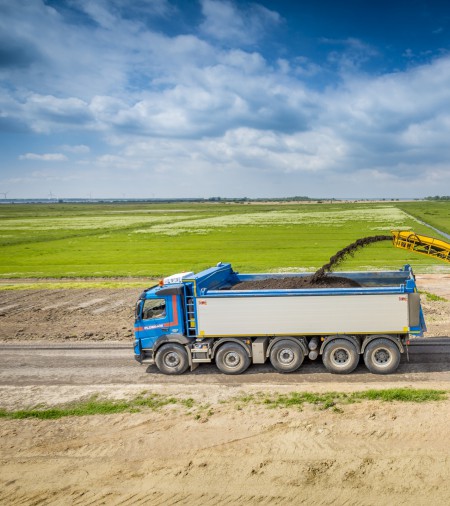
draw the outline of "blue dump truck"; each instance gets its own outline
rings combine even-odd
[[[410,336],[420,336],[426,329],[412,268],[407,265],[397,271],[371,272],[339,272],[339,276],[351,281],[354,286],[333,288],[319,287],[295,289],[239,289],[249,282],[308,277],[307,273],[289,274],[240,274],[234,271],[229,263],[221,263],[200,273],[183,273],[170,276],[142,293],[136,305],[134,350],[136,360],[143,364],[155,364],[163,374],[180,374],[201,364],[214,362],[220,371],[226,374],[241,374],[252,364],[263,364],[268,360],[278,372],[289,373],[298,370],[305,358],[315,360],[321,357],[325,368],[332,373],[344,374],[352,372],[357,366],[362,355],[366,366],[371,373],[386,374],[396,371],[402,353],[406,352]]]

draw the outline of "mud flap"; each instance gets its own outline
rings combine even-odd
[[[195,370],[199,365],[199,363],[193,363],[191,350],[190,348],[186,346],[186,349],[188,357],[188,361],[190,369],[191,372]]]

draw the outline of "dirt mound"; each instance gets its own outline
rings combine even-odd
[[[74,341],[83,340],[96,341],[100,340],[131,341],[133,336],[134,308],[137,299],[142,290],[133,288],[122,288],[112,289],[68,289],[16,290],[0,292],[0,340],[45,340]]]
[[[313,283],[317,282],[324,277],[325,273],[331,271],[335,267],[341,263],[347,256],[351,256],[359,249],[368,245],[378,242],[388,240],[392,240],[392,236],[382,235],[372,236],[361,238],[342,249],[332,256],[327,264],[324,265],[313,275],[312,280]]]
[[[361,285],[355,281],[347,278],[334,276],[323,276],[313,282],[313,276],[301,277],[296,277],[290,276],[292,277],[262,279],[262,280],[247,281],[237,284],[232,287],[232,290],[253,290],[276,289],[297,289],[320,288],[336,288],[359,287]]]

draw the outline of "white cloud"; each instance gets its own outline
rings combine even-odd
[[[251,45],[259,41],[264,35],[266,31],[281,23],[282,19],[280,15],[276,12],[257,4],[251,4],[244,10],[241,5],[225,0],[201,0],[203,14],[205,18],[200,27],[201,32],[205,35],[222,42],[235,46],[240,44]]]
[[[343,40],[339,40],[323,38],[322,43],[340,47],[340,50],[332,50],[328,56],[328,61],[337,66],[339,71],[343,73],[351,73],[358,70],[362,65],[370,60],[379,56],[378,50],[372,46],[358,39],[352,37]]]
[[[50,162],[54,162],[67,161],[68,159],[66,155],[59,153],[35,154],[37,153],[25,153],[27,154],[20,155],[19,158],[21,160],[33,160]]]
[[[86,145],[66,145],[61,145],[60,149],[67,152],[77,154],[86,154],[91,152],[90,147]]]
[[[20,104],[21,113],[23,118],[34,131],[43,133],[59,131],[69,128],[85,127],[89,128],[93,128],[93,118],[89,110],[87,103],[77,97],[59,98],[49,95],[30,94],[24,103]]]

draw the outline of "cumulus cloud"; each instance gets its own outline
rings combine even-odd
[[[202,10],[205,19],[200,26],[201,32],[207,36],[230,45],[235,46],[240,44],[249,45],[255,44],[264,36],[266,31],[280,24],[282,20],[281,16],[276,12],[257,4],[251,4],[243,8],[232,2],[227,0],[201,0]]]
[[[20,155],[19,158],[21,160],[32,160],[56,162],[68,160],[67,156],[63,155],[65,154],[57,153],[38,154],[34,153],[25,153],[27,154]]]
[[[60,149],[67,152],[77,154],[86,154],[91,152],[90,147],[86,145],[66,145],[61,145]]]
[[[340,40],[323,38],[321,39],[322,43],[331,46],[340,48],[340,50],[334,49],[329,52],[328,57],[328,61],[333,64],[336,65],[339,71],[344,73],[355,72],[367,62],[376,57],[379,56],[379,51],[369,44],[365,43],[359,39],[350,37],[346,39]]]

